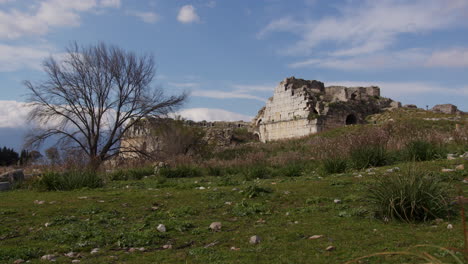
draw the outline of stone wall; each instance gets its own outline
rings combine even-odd
[[[387,98],[380,97],[380,88],[375,86],[367,87],[351,87],[335,86],[325,87],[323,83],[318,81],[308,81],[292,77],[284,80],[275,88],[273,97],[268,100],[265,107],[260,110],[253,122],[259,137],[262,142],[290,138],[300,137],[349,124],[364,123],[366,116],[381,111],[386,108],[393,108],[402,106],[399,103]]]

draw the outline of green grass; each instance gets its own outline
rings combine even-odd
[[[0,228],[0,263],[11,263],[17,259],[22,258],[33,263],[44,263],[38,259],[44,254],[58,254],[57,263],[71,263],[70,259],[62,254],[72,251],[82,254],[81,263],[342,263],[362,256],[385,251],[401,251],[418,244],[429,244],[447,247],[462,247],[461,221],[458,215],[451,215],[441,223],[431,222],[412,224],[399,221],[385,222],[373,216],[373,204],[367,199],[367,191],[378,175],[383,176],[390,167],[382,167],[372,171],[373,175],[365,171],[349,171],[341,175],[333,174],[325,177],[311,169],[302,172],[301,176],[291,177],[282,176],[245,182],[242,174],[226,176],[209,176],[189,178],[172,178],[150,177],[139,180],[109,182],[105,187],[94,189],[82,189],[64,192],[41,192],[33,190],[17,190],[0,193],[0,217],[2,221]],[[466,171],[437,174],[438,179],[450,187],[450,195],[455,196],[454,186],[459,184],[463,178],[468,176]],[[463,161],[436,160],[420,163],[427,170],[437,172],[442,168],[452,168]],[[375,258],[363,263],[418,263],[410,257],[400,256]],[[208,228],[211,222],[219,222],[223,224],[221,232],[213,232]],[[249,245],[249,237],[259,235],[263,241],[257,245]],[[144,247],[147,251],[128,253],[129,247]],[[160,233],[155,228],[162,223],[167,227],[167,233]],[[325,235],[318,240],[308,240],[311,235]],[[332,244],[337,250],[329,252],[324,249]],[[90,250],[97,247],[100,253],[91,255]],[[172,249],[162,249],[165,244],[172,244]],[[451,231],[446,228],[448,222],[454,226]],[[340,199],[342,203],[334,203],[334,199]],[[438,256],[449,261],[450,257]],[[466,196],[468,189],[462,186]],[[404,164],[393,165],[403,168]],[[39,205],[36,200],[45,202]],[[231,250],[232,246],[240,250]]]
[[[101,178],[98,174],[91,172],[69,171],[61,173],[55,172],[47,172],[36,180],[32,185],[34,187],[39,190],[56,191],[65,191],[83,188],[98,188],[103,186],[103,182]]]

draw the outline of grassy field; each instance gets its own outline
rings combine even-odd
[[[111,181],[102,188],[67,191],[41,192],[23,189],[0,193],[0,263],[12,263],[18,259],[28,260],[32,263],[44,263],[40,259],[42,255],[53,254],[58,263],[70,263],[76,259],[83,263],[343,263],[372,253],[409,250],[412,246],[426,244],[447,247],[463,248],[463,235],[460,216],[456,214],[440,222],[410,223],[395,221],[386,222],[373,216],[373,206],[367,198],[369,185],[379,175],[390,174],[387,170],[396,166],[404,169],[409,164],[397,164],[369,170],[355,171],[325,176],[312,169],[306,171],[299,177],[282,177],[245,181],[244,177],[236,175],[175,179],[169,179],[153,176],[133,181]],[[428,171],[434,171],[444,182],[452,187],[453,197],[457,195],[454,187],[459,186],[466,195],[468,188],[461,182],[468,174],[466,170],[444,173],[440,173],[441,168],[452,168],[463,163],[468,167],[466,159],[419,162],[419,166]],[[360,263],[421,263],[418,259],[410,257],[388,256],[364,260]],[[431,254],[450,263],[455,263],[447,252],[428,250]],[[212,222],[222,222],[222,229],[218,232],[211,231],[209,227]],[[255,235],[262,237],[259,244],[249,244],[249,238]],[[164,224],[168,231],[163,233],[157,231],[158,224]],[[63,255],[70,252],[77,253],[71,258]],[[308,239],[314,235],[324,235],[318,239]],[[336,250],[326,251],[328,246],[333,246]],[[89,253],[96,248],[100,248],[96,254]],[[447,229],[448,224],[452,224],[454,229]]]

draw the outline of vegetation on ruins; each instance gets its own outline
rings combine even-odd
[[[33,146],[39,145],[49,138],[57,138],[62,147],[77,148],[82,150],[88,158],[88,167],[92,170],[96,170],[103,162],[118,154],[120,140],[127,129],[140,120],[148,116],[159,117],[164,116],[182,104],[186,99],[186,94],[166,96],[162,88],[154,86],[153,81],[155,74],[155,63],[153,57],[149,55],[138,56],[134,52],[129,52],[115,46],[109,46],[103,43],[86,47],[82,47],[75,43],[68,48],[65,57],[60,59],[50,57],[42,63],[47,76],[45,80],[37,84],[26,80],[25,84],[31,94],[29,100],[35,108],[30,113],[29,119],[35,122],[38,126],[34,133],[29,136],[27,144]],[[120,149],[120,151],[136,151],[132,149]]]

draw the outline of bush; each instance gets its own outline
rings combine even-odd
[[[98,188],[103,186],[103,182],[101,178],[94,172],[77,171],[69,171],[61,173],[55,172],[49,172],[45,173],[42,177],[40,177],[37,183],[37,188],[50,191],[65,191],[83,188]]]
[[[345,159],[337,157],[333,158],[329,158],[322,161],[322,165],[321,168],[323,172],[323,173],[328,174],[342,173],[346,171],[348,166],[348,161]]]
[[[272,177],[273,173],[273,172],[270,168],[265,165],[258,165],[254,166],[245,168],[243,173],[246,180],[263,179],[269,178]]]
[[[418,169],[407,169],[400,174],[379,177],[369,188],[369,198],[375,205],[376,216],[385,219],[397,219],[410,222],[415,221],[425,221],[440,218],[445,218],[451,213],[450,198],[448,192],[448,187],[441,182],[432,174],[417,170]]]
[[[350,157],[353,168],[358,169],[364,169],[370,167],[376,167],[383,166],[387,165],[391,163],[390,156],[387,152],[385,146],[378,144],[373,145],[362,145],[351,150]]]
[[[245,191],[245,196],[249,198],[255,198],[253,197],[263,196],[264,194],[268,194],[274,192],[269,188],[265,188],[255,185],[251,185],[247,187]]]
[[[221,176],[223,175],[223,171],[222,169],[218,167],[213,167],[211,166],[206,168],[207,174],[207,175],[212,176]]]
[[[180,167],[170,168],[161,168],[159,172],[159,175],[163,177],[170,178],[182,178],[199,177],[203,175],[203,173],[201,169],[197,167],[193,166],[178,166]]]
[[[304,166],[300,164],[296,163],[292,163],[284,166],[279,169],[279,172],[280,176],[292,177],[296,177],[301,176],[303,171],[304,171]]]
[[[151,175],[155,172],[152,166],[147,166],[145,167],[137,168],[133,168],[124,170],[120,170],[113,172],[108,175],[110,180],[114,181],[125,180],[141,180],[143,177]]]
[[[436,159],[444,156],[445,152],[442,148],[435,145],[429,142],[422,140],[416,140],[408,143],[405,147],[402,152],[404,160],[409,161],[424,161]]]

